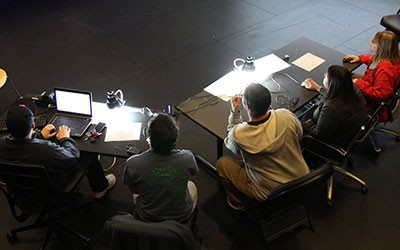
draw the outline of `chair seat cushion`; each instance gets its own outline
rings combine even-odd
[[[389,30],[397,34],[400,34],[400,14],[396,14],[394,15],[390,15],[382,17],[380,24]]]

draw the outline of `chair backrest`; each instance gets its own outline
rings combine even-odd
[[[122,250],[139,249],[143,249],[160,250],[164,249],[189,250],[199,249],[199,245],[194,238],[193,233],[187,225],[172,220],[153,223],[145,222],[135,219],[131,214],[121,214],[119,215],[115,215],[105,222],[104,227],[104,232],[105,238],[109,245],[109,249],[118,249]]]
[[[400,77],[399,75],[398,83],[392,95],[386,100],[382,102],[378,108],[380,110],[384,110],[385,108],[386,107],[389,114],[389,121],[387,122],[392,122],[397,116],[399,111],[400,93]]]
[[[303,176],[278,186],[272,190],[269,196],[269,201],[286,200],[293,202],[294,200],[303,199],[306,192],[316,188],[316,186],[323,184],[333,175],[334,171],[332,165],[326,164],[319,168],[314,169],[309,173]]]
[[[26,214],[34,214],[38,213],[51,202],[54,202],[60,191],[51,183],[44,166],[35,165],[31,164],[0,161],[0,179],[6,184],[6,188],[1,187],[1,189],[6,196],[10,206],[10,208],[14,216],[18,220],[23,220]],[[18,207],[25,215],[20,218],[15,207]]]
[[[400,32],[400,9],[399,9],[396,14],[388,15],[382,17],[380,23],[380,24],[388,30],[389,30],[395,33],[399,36]],[[399,38],[400,40],[400,37]]]
[[[303,149],[320,158],[334,165],[339,166],[345,163],[349,157],[354,147],[359,143],[365,140],[378,123],[379,119],[378,113],[379,115],[380,110],[376,110],[366,121],[359,129],[345,149],[336,147],[318,139],[310,135],[305,135],[302,140],[302,145]]]

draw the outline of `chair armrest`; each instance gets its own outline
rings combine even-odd
[[[337,148],[318,139],[314,137],[309,135],[305,135],[302,140],[302,145],[303,149],[320,158],[335,165],[341,165],[345,160],[348,152],[343,149],[339,148]]]
[[[303,176],[283,184],[278,186],[272,190],[269,196],[269,200],[274,200],[279,198],[284,195],[289,195],[290,192],[293,196],[297,196],[296,194],[314,186],[314,184],[326,182],[329,177],[333,175],[334,171],[333,166],[326,164],[319,168],[318,168]]]

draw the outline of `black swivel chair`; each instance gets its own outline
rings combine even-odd
[[[398,35],[400,40],[400,9],[399,9],[396,14],[383,16],[381,19],[380,24],[388,30],[393,32]]]
[[[395,90],[392,96],[391,96],[386,100],[382,102],[381,103],[376,112],[380,112],[386,108],[388,110],[389,114],[389,119],[384,125],[389,122],[389,123],[394,121],[398,115],[400,111],[400,83]],[[373,145],[375,152],[377,153],[381,152],[381,148],[378,144],[376,140],[374,132],[378,132],[393,136],[395,136],[394,137],[396,141],[400,141],[400,133],[389,129],[382,126],[378,127],[378,126],[374,128],[373,133],[371,133],[371,141]]]
[[[7,199],[11,211],[16,220],[22,223],[32,216],[39,215],[33,224],[13,229],[10,232],[7,236],[8,242],[13,243],[19,240],[17,233],[25,231],[44,227],[48,227],[46,237],[43,245],[41,249],[45,248],[52,234],[56,230],[62,230],[71,234],[82,240],[88,247],[90,243],[90,239],[71,229],[62,224],[61,221],[79,207],[89,204],[87,200],[84,200],[80,194],[76,192],[76,188],[81,178],[87,173],[83,171],[77,171],[66,185],[62,191],[54,186],[50,180],[44,167],[30,164],[0,161],[0,179],[5,185],[0,187]]]
[[[325,185],[334,172],[333,168],[329,164],[312,171],[308,174],[281,185],[280,185],[272,190],[267,201],[263,202],[259,202],[252,200],[249,201],[249,209],[259,227],[265,242],[268,243],[280,236],[289,232],[301,226],[308,226],[310,230],[314,232],[313,226],[305,208],[304,203],[311,193],[318,189],[321,185]]]
[[[183,223],[171,220],[151,223],[142,221],[129,214],[120,214],[112,217],[106,221],[103,228],[105,239],[110,250],[114,249],[123,250],[138,250],[142,249],[155,250],[167,250],[171,249],[180,250],[196,250],[200,249],[200,245],[196,240],[189,226]]]
[[[375,127],[378,122],[378,110],[374,114],[369,117],[365,123],[361,127],[347,147],[346,149],[340,148],[335,147],[324,142],[310,135],[305,135],[302,140],[303,150],[307,151],[316,156],[322,159],[327,163],[332,166],[335,172],[342,174],[352,179],[360,184],[362,193],[366,193],[368,190],[367,184],[361,179],[341,167],[347,164],[352,164],[352,160],[351,155],[353,148],[359,143],[365,140],[365,138],[368,138],[371,132]],[[333,205],[332,195],[333,189],[333,176],[331,176],[328,183],[327,198],[327,202],[329,206]]]

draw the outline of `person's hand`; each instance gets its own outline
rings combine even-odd
[[[56,136],[57,140],[61,140],[63,138],[68,138],[70,137],[70,133],[71,129],[67,126],[66,125],[62,125],[61,127],[60,125],[58,132]]]
[[[233,96],[235,97],[231,98],[231,109],[233,113],[238,113],[240,110],[242,100],[241,96]]]
[[[359,56],[353,55],[347,55],[343,58],[344,62],[355,63],[360,62],[360,60],[361,60]]]
[[[307,78],[305,81],[307,84],[304,85],[305,88],[311,90],[315,90],[320,91],[321,87],[321,86],[316,83],[312,78]]]
[[[57,134],[55,126],[52,124],[47,124],[41,131],[42,137],[47,140],[48,139],[49,139],[53,137]]]

